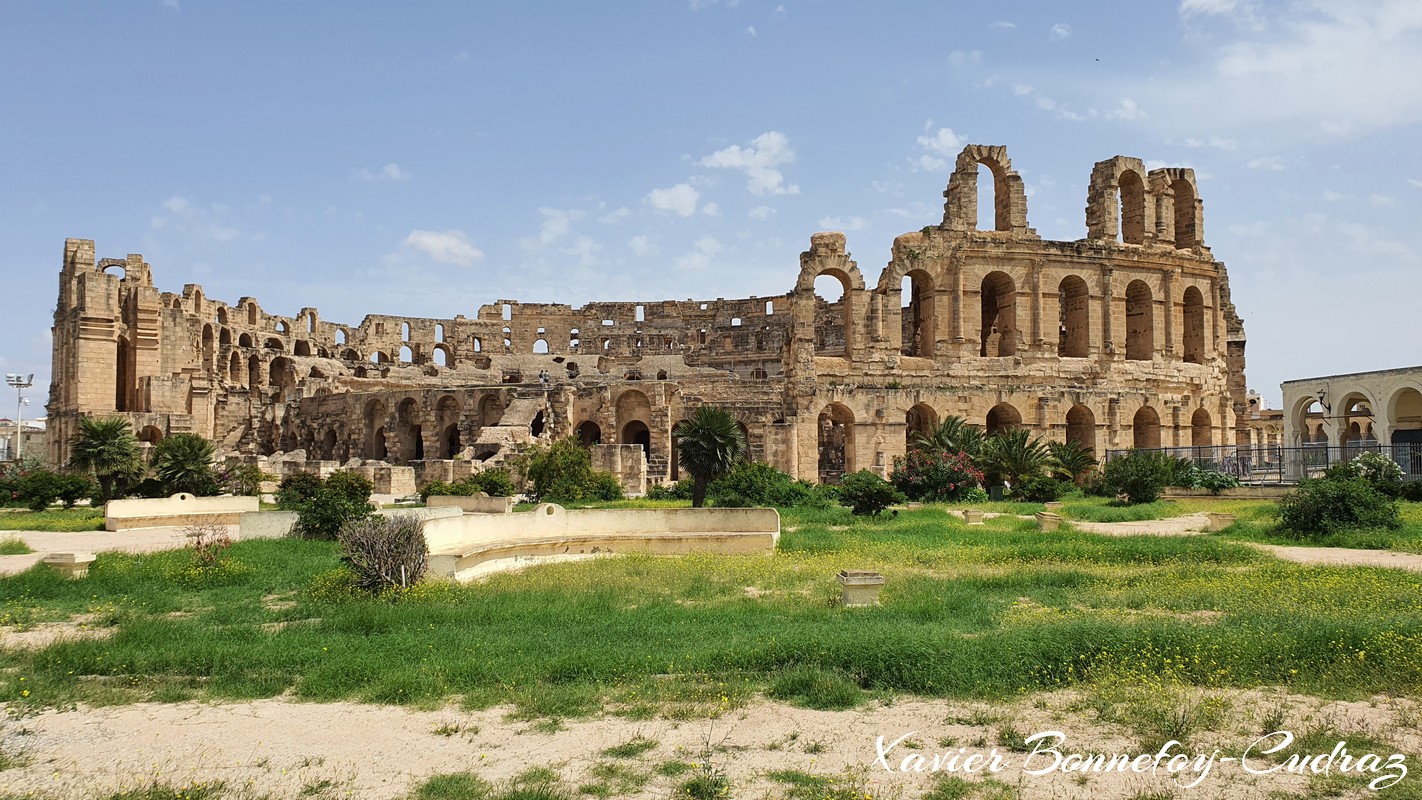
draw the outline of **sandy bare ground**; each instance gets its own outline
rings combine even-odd
[[[681,779],[657,774],[654,768],[668,761],[709,762],[731,777],[737,798],[782,797],[786,788],[768,775],[783,769],[862,782],[875,798],[919,798],[933,785],[932,772],[902,772],[905,757],[998,752],[1003,769],[993,774],[948,773],[975,781],[988,777],[1019,789],[1023,798],[1127,798],[1158,792],[1195,798],[1262,798],[1270,791],[1298,792],[1310,778],[1295,774],[1249,775],[1237,761],[1217,761],[1194,789],[1179,788],[1200,773],[1026,773],[1052,764],[1054,756],[1009,750],[998,740],[1005,725],[1024,735],[1054,730],[1067,734],[1061,753],[1142,753],[1139,735],[1120,725],[1101,724],[1075,694],[1061,693],[1009,705],[913,700],[843,712],[813,711],[762,701],[714,719],[633,721],[612,717],[563,722],[561,730],[507,719],[507,709],[422,711],[389,706],[293,703],[278,699],[236,704],[151,704],[53,711],[0,724],[0,745],[26,765],[0,773],[0,785],[12,792],[34,791],[55,798],[91,798],[157,781],[174,787],[218,780],[242,797],[316,797],[401,798],[432,774],[469,771],[497,783],[534,767],[551,767],[572,787],[598,781],[593,768],[615,764],[632,780],[613,790],[611,797],[669,798]],[[1344,735],[1370,735],[1405,753],[1422,752],[1417,702],[1382,698],[1370,702],[1330,703],[1307,697],[1235,691],[1226,695],[1231,711],[1219,730],[1198,732],[1179,752],[1239,758],[1280,712],[1284,728],[1299,733],[1328,726]],[[650,751],[618,759],[602,752],[638,737],[656,742]],[[884,736],[885,758],[878,761],[877,737]],[[1256,752],[1254,767],[1271,767]],[[1422,781],[1422,771],[1404,780]]]

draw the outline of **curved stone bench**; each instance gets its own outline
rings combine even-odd
[[[461,580],[492,571],[492,562],[515,562],[519,560],[622,553],[680,555],[696,553],[741,554],[772,552],[778,542],[780,522],[776,509],[609,509],[569,510],[555,504],[542,504],[531,512],[502,515],[474,515],[426,520],[423,528],[430,551],[430,575]]]
[[[237,525],[244,513],[258,511],[259,498],[248,496],[198,497],[185,493],[180,493],[167,498],[110,500],[105,507],[105,529],[110,532],[155,527],[183,527],[200,524]]]

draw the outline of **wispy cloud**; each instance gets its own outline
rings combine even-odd
[[[684,217],[689,217],[695,214],[701,193],[688,183],[680,183],[666,189],[654,189],[644,198],[657,212],[674,214]]]
[[[957,134],[950,128],[940,128],[935,132],[927,132],[916,139],[916,145],[924,151],[911,160],[912,169],[924,171],[939,171],[950,165],[967,142],[966,137]],[[931,121],[925,127],[931,127]]]
[[[1049,32],[1050,38],[1058,41],[1070,38],[1073,34],[1073,30],[1071,26],[1065,23],[1057,23],[1052,26]]]
[[[437,262],[469,267],[484,258],[484,253],[473,245],[468,234],[460,230],[453,229],[444,231],[413,230],[404,241],[402,245],[424,253]]]
[[[411,179],[411,174],[394,163],[389,163],[374,171],[364,168],[357,169],[352,174],[353,179],[369,182],[399,182]]]
[[[768,131],[753,139],[748,147],[732,145],[702,158],[699,165],[711,168],[740,170],[748,177],[747,188],[755,196],[799,194],[799,185],[787,182],[779,167],[795,161],[795,154],[786,135],[778,131]]]

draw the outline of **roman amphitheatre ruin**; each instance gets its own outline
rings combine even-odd
[[[531,441],[577,435],[631,490],[680,477],[671,433],[693,408],[709,402],[732,410],[747,435],[751,457],[808,480],[833,481],[850,470],[888,471],[912,434],[956,414],[990,431],[1022,426],[1055,440],[1076,441],[1099,454],[1109,448],[1218,445],[1246,441],[1245,329],[1230,298],[1228,274],[1203,241],[1203,208],[1192,169],[1147,169],[1138,158],[1118,156],[1096,163],[1089,176],[1084,239],[1044,241],[1028,223],[1025,185],[1002,146],[970,145],[960,153],[946,190],[943,220],[895,238],[886,265],[872,284],[851,257],[843,233],[815,233],[783,295],[726,300],[597,302],[580,307],[499,299],[472,315],[441,319],[371,314],[355,325],[324,319],[314,306],[288,316],[268,312],[254,296],[222,303],[190,283],[180,293],[160,291],[142,255],[98,259],[93,240],[67,239],[53,329],[53,378],[48,406],[50,460],[62,464],[80,415],[125,415],[146,443],[185,430],[213,439],[223,454],[261,460],[281,471],[357,465],[375,470],[378,488],[400,492],[428,479],[456,477],[501,461]],[[991,176],[991,197],[979,197],[979,165]],[[990,203],[991,229],[979,229],[979,202]],[[816,294],[816,282],[837,284],[829,302]]]

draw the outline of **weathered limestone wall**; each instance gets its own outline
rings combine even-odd
[[[67,240],[55,319],[50,454],[59,461],[80,415],[124,413],[148,442],[188,429],[216,440],[223,452],[265,456],[302,451],[305,458],[363,468],[413,467],[413,475],[381,473],[388,489],[498,465],[532,443],[572,435],[590,443],[642,448],[644,478],[625,468],[631,459],[602,455],[627,481],[649,483],[681,478],[671,434],[675,425],[702,403],[728,407],[745,429],[752,456],[810,480],[829,480],[862,467],[886,473],[912,433],[957,414],[989,430],[1023,425],[1053,439],[1076,441],[1099,453],[1108,448],[1251,443],[1244,375],[1245,328],[1230,299],[1227,271],[1203,243],[1203,207],[1191,169],[1145,169],[1142,160],[1118,155],[1094,165],[1086,205],[1086,237],[1075,241],[1043,241],[1028,224],[1024,185],[1002,146],[965,147],[948,184],[942,221],[897,238],[876,283],[866,282],[841,233],[814,234],[789,293],[767,298],[601,303],[579,307],[501,300],[447,320],[370,314],[356,326],[325,320],[313,306],[289,316],[268,313],[250,296],[231,304],[209,299],[192,283],[179,294],[158,291],[141,256],[96,261],[93,241]],[[981,163],[994,174],[995,197],[977,197],[976,173]],[[828,300],[815,293],[816,280],[839,282],[844,296]],[[993,230],[976,230],[977,206],[992,202]]]

